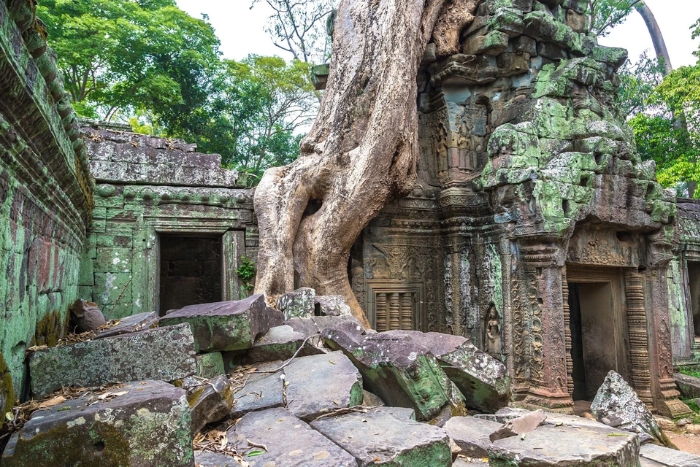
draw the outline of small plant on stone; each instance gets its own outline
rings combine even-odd
[[[238,276],[242,282],[242,288],[246,293],[250,293],[253,288],[253,281],[255,277],[256,272],[255,265],[249,257],[242,256],[240,261],[240,265],[237,269],[236,272]]]

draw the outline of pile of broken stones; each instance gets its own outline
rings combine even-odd
[[[274,309],[258,294],[244,300],[195,305],[171,311],[159,319],[152,313],[135,315],[92,332],[89,339],[34,351],[29,357],[32,394],[40,408],[15,428],[0,459],[2,466],[268,466],[461,466],[477,463],[499,466],[642,466],[700,465],[700,458],[660,446],[669,443],[648,411],[630,387],[612,371],[591,407],[598,420],[507,407],[511,396],[505,365],[473,346],[463,337],[414,331],[365,332],[339,296],[315,296],[313,289],[300,289],[281,297]]]

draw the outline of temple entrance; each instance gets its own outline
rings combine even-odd
[[[160,300],[159,315],[164,315],[168,310],[181,308],[188,305],[222,301],[222,236],[201,236],[161,235],[160,239],[159,292]]]
[[[568,279],[571,341],[572,377],[574,384],[573,396],[574,401],[592,401],[609,371],[614,370],[628,380],[628,360],[626,315],[624,307],[624,292],[620,270],[591,270],[567,270]]]

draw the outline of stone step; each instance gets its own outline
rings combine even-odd
[[[32,394],[36,397],[41,397],[65,386],[93,387],[110,383],[136,381],[150,379],[171,381],[195,374],[195,357],[193,336],[188,325],[183,324],[178,326],[172,326],[45,349],[33,353],[29,360]]]
[[[321,418],[311,423],[312,427],[353,455],[360,466],[382,465],[448,467],[452,465],[452,459],[449,439],[443,429],[423,423],[397,418],[390,414],[379,410],[370,409],[367,413],[351,413],[334,417]]]
[[[229,442],[243,458],[257,466],[356,467],[357,463],[353,456],[283,408],[275,408],[258,412],[249,413],[241,418],[239,422],[230,429],[227,436]],[[260,454],[253,457],[247,456],[252,451]]]
[[[700,456],[648,443],[641,446],[640,451],[640,460],[647,461],[647,465],[657,465],[667,467],[700,467]]]
[[[258,294],[239,301],[230,301],[186,306],[182,309],[169,311],[166,315],[160,318],[160,326],[169,326],[182,323],[187,323],[191,326],[195,341],[196,352],[231,351],[251,348],[257,337],[263,335],[273,326],[281,325],[283,320],[280,312],[268,306],[263,295]]]
[[[184,390],[160,381],[133,382],[95,394],[90,393],[43,410],[36,411],[20,431],[13,434],[2,456],[0,464],[9,467],[30,466],[99,465],[105,467],[129,466],[152,467],[168,466],[179,467],[191,467],[193,463],[192,438],[190,434],[190,410]]]

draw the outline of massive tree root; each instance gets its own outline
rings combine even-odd
[[[417,132],[416,77],[421,59],[434,31],[439,30],[441,36],[435,42],[440,54],[456,53],[459,48],[459,32],[471,19],[479,0],[342,0],[335,22],[333,58],[326,90],[315,122],[309,134],[302,143],[300,158],[290,165],[267,170],[257,188],[254,201],[260,232],[260,247],[255,291],[271,299],[298,286],[314,287],[318,294],[342,294],[355,315],[367,328],[369,324],[350,287],[347,270],[350,249],[362,230],[389,201],[410,191],[415,181],[418,150]]]

